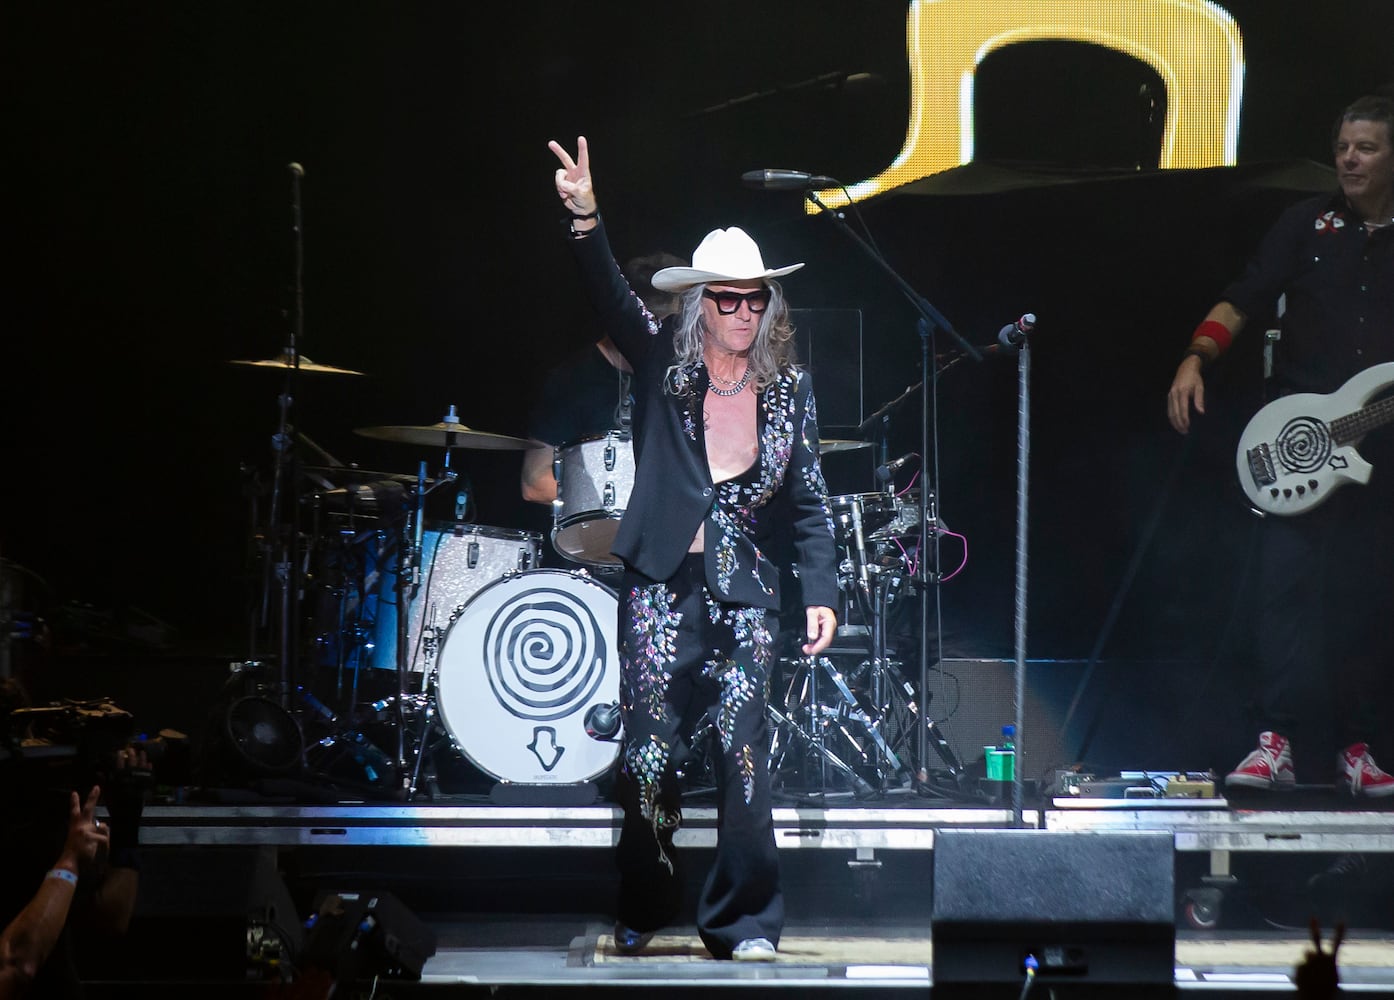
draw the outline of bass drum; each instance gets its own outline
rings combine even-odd
[[[589,781],[603,774],[618,757],[619,743],[592,738],[586,732],[586,716],[593,708],[614,705],[619,702],[619,671],[616,638],[618,595],[582,571],[538,569],[498,579],[475,594],[451,624],[439,653],[436,689],[440,717],[456,746],[469,761],[494,779],[525,784],[563,784]]]

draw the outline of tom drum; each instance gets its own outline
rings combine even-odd
[[[590,567],[618,566],[620,561],[609,552],[633,487],[635,470],[632,442],[616,431],[603,436],[586,440],[556,449],[554,463],[559,493],[553,507],[552,543],[561,556]]]
[[[420,583],[413,598],[408,587],[407,664],[412,672],[425,669],[424,631],[428,626],[439,630],[435,635],[443,635],[452,615],[484,587],[508,574],[530,570],[540,565],[542,537],[540,533],[463,523],[437,522],[423,529]],[[396,669],[398,584],[397,564],[377,578],[379,599],[373,622],[373,647],[367,661],[375,668]]]

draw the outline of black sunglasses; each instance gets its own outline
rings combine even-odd
[[[715,302],[719,315],[729,315],[736,313],[742,302],[746,303],[752,314],[759,314],[764,312],[768,306],[771,295],[769,288],[763,288],[747,293],[738,293],[730,291],[722,291],[716,292],[709,289],[703,289],[703,297]]]

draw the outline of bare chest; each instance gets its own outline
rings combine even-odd
[[[735,396],[724,397],[708,392],[705,399],[703,414],[707,459],[713,481],[718,482],[738,476],[754,463],[758,455],[756,407],[758,399],[753,389],[749,388]]]

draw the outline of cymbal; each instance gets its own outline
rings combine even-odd
[[[304,472],[333,481],[351,483],[395,482],[405,484],[414,484],[418,482],[418,476],[405,473],[394,473],[370,470],[349,466],[301,466]]]
[[[391,425],[356,429],[355,433],[366,437],[397,442],[447,448],[466,448],[486,450],[502,450],[527,449],[533,445],[526,439],[475,430],[457,422],[443,421],[429,426],[409,426]]]
[[[822,439],[819,444],[820,454],[829,454],[866,448],[871,446],[872,442],[859,440],[845,439]]]
[[[362,372],[326,365],[316,364],[303,354],[299,356],[299,365],[295,365],[294,358],[288,354],[281,354],[275,358],[262,360],[235,360],[228,363],[237,365],[280,369],[284,370],[294,368],[300,372],[315,374],[329,374],[364,375]]]

